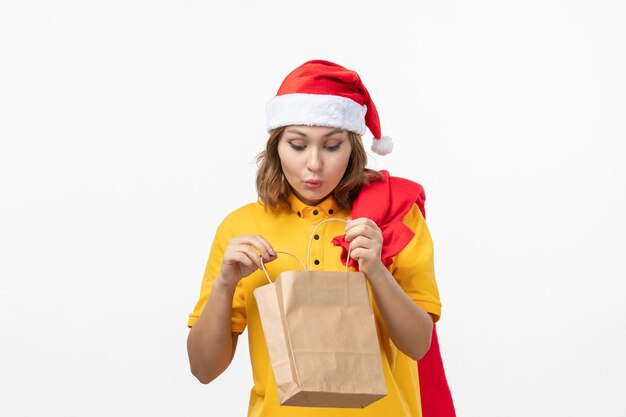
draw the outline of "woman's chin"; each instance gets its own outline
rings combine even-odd
[[[318,205],[322,201],[327,198],[331,193],[326,190],[316,189],[314,190],[309,189],[305,190],[299,190],[296,194],[299,199],[304,203],[308,205],[313,206]]]

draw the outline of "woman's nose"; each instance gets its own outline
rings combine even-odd
[[[316,150],[311,150],[311,151],[307,159],[307,168],[312,171],[317,171],[321,169],[323,165],[319,152]]]

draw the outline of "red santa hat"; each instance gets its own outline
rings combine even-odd
[[[294,70],[285,78],[278,91],[276,96],[267,103],[266,110],[267,131],[290,125],[327,126],[341,128],[363,135],[367,126],[374,136],[371,150],[380,155],[385,155],[391,152],[393,148],[391,138],[381,135],[380,123],[377,110],[368,92],[357,73],[334,63],[322,60],[313,60],[305,63]]]

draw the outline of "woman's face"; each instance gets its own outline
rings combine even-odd
[[[315,205],[328,196],[340,182],[346,170],[351,154],[352,148],[347,131],[343,129],[311,126],[288,126],[283,133],[278,144],[278,152],[283,172],[285,177],[300,200],[308,205]]]

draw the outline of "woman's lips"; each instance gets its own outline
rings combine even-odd
[[[310,181],[305,181],[305,184],[308,189],[317,189],[321,187],[322,186],[322,182],[318,180],[308,180]]]

